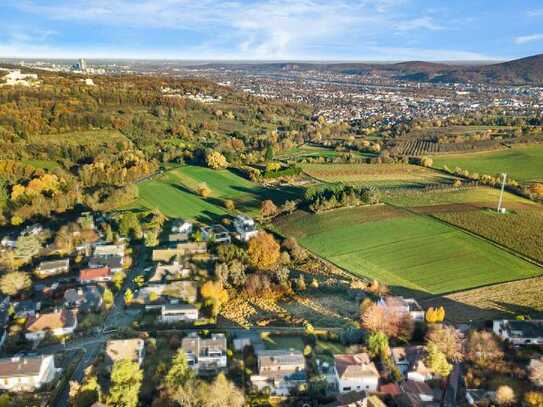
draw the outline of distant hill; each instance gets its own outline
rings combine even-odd
[[[279,73],[283,72],[315,70],[336,72],[355,75],[379,75],[396,79],[433,82],[466,82],[489,83],[522,85],[524,84],[543,85],[543,54],[533,56],[501,63],[485,65],[460,65],[414,61],[387,64],[381,63],[316,63],[307,62],[299,63],[251,63],[239,65],[219,64],[205,65],[222,68],[250,70],[256,72]]]

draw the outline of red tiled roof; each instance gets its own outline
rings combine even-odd
[[[101,268],[94,268],[82,269],[80,272],[80,278],[79,276],[80,281],[90,281],[101,278],[110,276],[111,275],[111,271],[109,267],[103,267]]]
[[[38,332],[46,330],[50,330],[72,326],[74,325],[76,319],[76,315],[75,311],[69,310],[63,310],[59,312],[55,312],[33,316],[29,317],[26,326],[27,331],[32,332]]]

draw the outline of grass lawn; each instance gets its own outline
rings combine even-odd
[[[271,335],[269,336],[264,336],[262,339],[265,345],[268,350],[285,349],[294,349],[299,351],[303,351],[304,347],[303,339],[299,336],[285,336]]]
[[[170,170],[159,176],[138,185],[139,197],[138,204],[143,207],[150,208],[158,207],[167,217],[194,219],[204,221],[226,214],[223,204],[225,199],[230,199],[234,200],[238,209],[253,215],[259,211],[261,200],[271,199],[278,205],[289,199],[295,199],[302,191],[292,187],[286,187],[271,189],[259,186],[239,176],[228,170],[212,170],[207,168],[194,166],[185,166]],[[211,195],[205,199],[201,198],[196,192],[197,188],[200,183],[206,183],[211,190]]]
[[[358,208],[350,210],[340,210],[317,215],[308,214],[300,215],[291,223],[286,219],[277,225],[284,234],[297,236],[300,243],[312,251],[355,274],[387,283],[396,292],[419,297],[450,292],[540,275],[543,270],[512,255],[481,239],[476,238],[431,218],[393,210],[388,217],[378,212],[375,220],[363,213],[368,210],[376,213],[376,208]],[[335,222],[328,222],[328,217],[336,218]],[[318,228],[315,224],[328,226]],[[355,216],[358,211],[362,212],[359,216]]]
[[[39,168],[48,170],[52,170],[60,167],[60,166],[57,162],[48,160],[23,160],[22,163],[30,165],[35,168]]]
[[[347,353],[347,350],[345,346],[338,342],[325,341],[318,338],[317,343],[317,352],[328,351],[334,354],[342,354]]]
[[[532,145],[530,146],[515,146],[510,149],[500,151],[436,156],[433,164],[435,168],[442,168],[446,164],[451,170],[457,167],[481,174],[494,175],[505,172],[510,177],[520,182],[530,182],[543,180],[543,145]]]
[[[341,182],[353,184],[361,183],[366,184],[371,184],[376,186],[391,187],[437,183],[444,182],[450,182],[451,177],[442,174],[431,169],[425,168],[419,166],[404,164],[306,164],[301,167],[309,175],[324,182]]]

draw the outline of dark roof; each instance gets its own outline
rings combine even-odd
[[[104,267],[117,268],[122,268],[123,264],[123,257],[119,256],[103,256],[99,255],[97,256],[92,256],[89,260],[89,264],[93,264],[100,265]]]
[[[8,358],[0,359],[0,378],[18,377],[27,376],[35,376],[39,374],[43,359],[48,357],[46,354],[41,356]]]
[[[522,332],[522,337],[529,338],[534,338],[543,337],[543,325],[538,322],[534,321],[509,320],[508,322],[510,330],[518,331]]]
[[[402,385],[404,391],[408,393],[421,394],[429,395],[433,395],[433,393],[431,387],[427,384],[428,383],[411,380],[406,380]]]

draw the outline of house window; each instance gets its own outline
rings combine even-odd
[[[351,387],[345,387],[344,386],[343,391],[350,391],[351,389]]]

